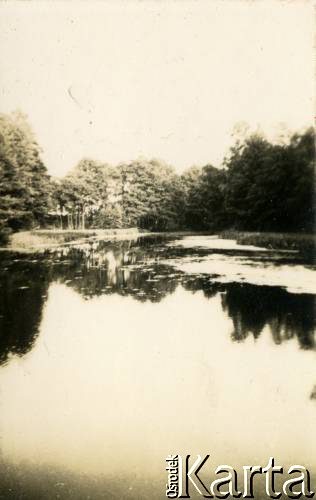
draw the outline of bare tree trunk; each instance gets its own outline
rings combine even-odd
[[[84,206],[82,209],[82,228],[84,231],[85,227],[85,215]]]

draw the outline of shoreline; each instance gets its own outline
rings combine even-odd
[[[140,237],[163,236],[172,236],[176,237],[194,235],[206,235],[212,233],[204,232],[183,231],[161,232],[156,232],[144,231],[137,228],[126,228],[124,229],[97,229],[75,230],[55,230],[43,229],[17,232],[11,235],[7,246],[0,247],[0,252],[25,253],[31,253],[43,251],[62,246],[69,246],[87,243],[91,241],[117,241],[129,239],[135,239]]]
[[[216,236],[220,238],[234,240],[241,245],[251,245],[264,247],[270,249],[289,251],[297,251],[309,257],[315,257],[316,241],[316,234],[252,232],[229,230],[216,232],[212,231],[193,231],[185,230],[162,232],[154,232],[146,231],[136,228],[119,228],[117,229],[90,229],[80,230],[42,229],[18,232],[11,235],[8,246],[0,247],[0,252],[8,252],[31,253],[43,251],[62,246],[69,246],[86,243],[90,241],[115,241],[143,237],[166,236],[174,237],[202,235],[209,236]]]
[[[268,249],[288,251],[297,251],[303,256],[315,261],[316,257],[316,233],[291,233],[257,232],[237,231],[231,230],[221,231],[220,236],[225,239],[234,239],[239,245],[251,245],[264,247]]]

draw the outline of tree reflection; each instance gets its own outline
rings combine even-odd
[[[15,354],[22,355],[28,352],[31,348],[37,336],[42,316],[42,310],[47,296],[48,284],[49,284],[46,267],[41,265],[39,261],[35,261],[14,259],[4,259],[2,258],[0,262],[0,277],[1,281],[0,294],[0,364],[6,361],[10,353]]]
[[[275,343],[280,344],[285,341],[297,336],[300,346],[305,349],[315,348],[315,300],[313,295],[305,294],[292,294],[278,287],[260,286],[245,284],[234,283],[227,286],[226,292],[222,297],[222,304],[223,308],[233,320],[234,330],[232,334],[233,339],[239,341],[244,340],[250,333],[257,339],[265,326],[269,325]]]
[[[147,301],[158,302],[167,295],[174,292],[178,284],[180,273],[176,274],[171,267],[159,264],[159,248],[155,248],[154,254],[152,246],[140,246],[139,242],[124,241],[113,244],[93,244],[63,249],[54,255],[54,260],[56,264],[53,269],[53,279],[66,284],[75,290],[86,298],[91,298],[99,295],[116,293],[123,296],[129,295],[142,302]]]
[[[165,296],[173,294],[179,285],[191,293],[201,291],[208,300],[220,293],[223,311],[231,318],[233,324],[232,341],[242,341],[250,335],[257,339],[265,326],[269,326],[275,343],[280,344],[284,341],[297,337],[300,347],[307,349],[315,348],[315,339],[314,335],[315,323],[314,296],[305,294],[292,294],[279,287],[260,286],[243,283],[218,283],[215,276],[204,274],[197,275],[181,272],[166,264],[169,258],[192,255],[192,249],[178,249],[167,247],[163,238],[140,238],[142,239],[111,242],[98,241],[67,247],[62,247],[43,255],[17,257],[11,254],[2,254],[0,262],[0,363],[5,362],[10,354],[24,355],[33,345],[38,332],[49,283],[54,282],[63,283],[74,290],[87,300],[100,295],[115,294],[132,297],[139,302],[149,301],[159,303]],[[194,254],[199,258],[199,250]]]

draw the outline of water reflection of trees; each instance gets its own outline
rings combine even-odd
[[[174,292],[180,282],[185,289],[193,292],[201,290],[208,299],[221,292],[223,309],[233,321],[232,340],[240,341],[252,334],[257,339],[265,326],[269,325],[275,343],[279,344],[296,336],[302,348],[313,348],[315,344],[314,332],[315,326],[315,298],[310,294],[292,294],[279,287],[274,287],[235,283],[225,284],[217,283],[208,275],[190,275],[176,271],[171,267],[160,264],[160,257],[175,257],[175,251],[183,253],[183,249],[166,248],[162,239],[145,239],[137,242],[119,242],[114,245],[100,245],[81,248],[70,248],[64,259],[73,263],[60,273],[58,267],[59,278],[86,297],[104,294],[117,293],[121,295],[131,295],[137,300],[158,302],[165,296]]]
[[[315,325],[316,321],[315,312],[315,296],[308,294],[292,294],[279,287],[261,286],[244,283],[233,283],[223,284],[214,282],[207,275],[187,278],[183,284],[186,289],[194,292],[202,289],[204,294],[208,299],[220,292],[222,308],[233,321],[232,341],[243,341],[251,334],[256,340],[260,335],[265,326],[269,326],[275,343],[280,344],[284,341],[297,337],[300,347],[306,349],[315,348]]]
[[[71,247],[58,251],[54,256],[55,263],[52,274],[52,278],[66,284],[75,290],[86,298],[107,294],[116,293],[123,296],[129,295],[142,302],[147,300],[157,302],[167,295],[174,292],[178,283],[177,275],[173,272],[172,268],[159,263],[159,248],[153,253],[152,245],[139,246],[139,242],[124,241],[113,244],[91,244],[78,247]]]
[[[43,306],[47,296],[47,291],[49,282],[47,278],[47,271],[38,262],[34,262],[12,259],[8,260],[2,259],[0,265],[0,364],[6,361],[10,353],[22,355],[28,352],[31,348],[36,338],[41,320]]]
[[[297,336],[299,343],[302,348],[309,349],[315,347],[315,299],[313,295],[305,294],[292,294],[278,287],[260,286],[245,284],[234,283],[227,286],[226,292],[222,297],[222,304],[223,308],[233,320],[234,330],[232,335],[233,339],[239,341],[245,339],[250,333],[257,339],[265,326],[269,325],[274,340],[276,344],[280,344],[285,341]]]
[[[37,335],[49,283],[56,281],[70,287],[86,299],[108,294],[118,294],[122,296],[130,296],[139,301],[159,302],[168,295],[173,293],[180,283],[184,289],[193,293],[200,291],[209,299],[220,293],[223,311],[232,319],[233,325],[232,339],[240,342],[252,334],[257,339],[266,325],[270,327],[275,342],[279,344],[296,336],[301,348],[315,348],[314,329],[315,325],[314,296],[302,294],[291,294],[280,288],[236,283],[224,284],[216,283],[216,276],[200,275],[190,275],[176,270],[172,267],[165,264],[167,257],[175,257],[178,250],[167,248],[161,238],[130,241],[85,243],[79,246],[64,247],[44,255],[33,257],[7,258],[1,257],[0,266],[1,285],[0,292],[0,363],[5,361],[10,353],[23,355],[31,348]],[[181,255],[185,256],[180,248]]]

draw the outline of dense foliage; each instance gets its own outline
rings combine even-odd
[[[314,132],[311,128],[300,134],[295,134],[288,141],[281,144],[273,144],[262,136],[257,134],[237,140],[224,161],[221,170],[209,165],[191,168],[181,175],[176,174],[175,169],[162,161],[141,159],[115,166],[85,158],[62,179],[50,179],[40,156],[40,151],[25,117],[21,112],[8,115],[0,115],[0,238],[4,239],[9,231],[38,226],[77,229],[135,227],[159,231],[180,229],[203,230],[235,229],[265,231],[313,231],[315,219],[314,178]]]
[[[294,134],[286,144],[272,144],[263,137],[255,134],[241,141],[237,141],[220,170],[208,165],[199,171],[188,172],[182,176],[189,188],[186,205],[186,226],[196,229],[215,229],[232,228],[241,230],[272,231],[313,231],[315,227],[315,179],[314,174],[315,138],[313,129],[309,129],[301,134]]]
[[[289,143],[284,145],[273,145],[263,138],[255,135],[247,139],[244,143],[236,145],[232,150],[231,155],[226,162],[226,181],[225,208],[228,223],[239,229],[256,230],[293,231],[312,230],[314,223],[314,131],[310,129],[301,135],[294,134]]]
[[[0,231],[1,239],[4,240],[10,231],[45,224],[47,220],[47,214],[50,197],[50,184],[46,169],[40,158],[40,151],[25,117],[22,113],[16,112],[9,116],[0,114]]]
[[[63,179],[55,182],[54,199],[61,226],[65,227],[78,228],[90,227],[95,228],[107,228],[138,227],[159,230],[171,229],[179,227],[179,215],[181,211],[182,196],[181,179],[176,174],[173,168],[160,161],[154,160],[139,160],[114,167],[96,162],[92,160],[84,159]]]

